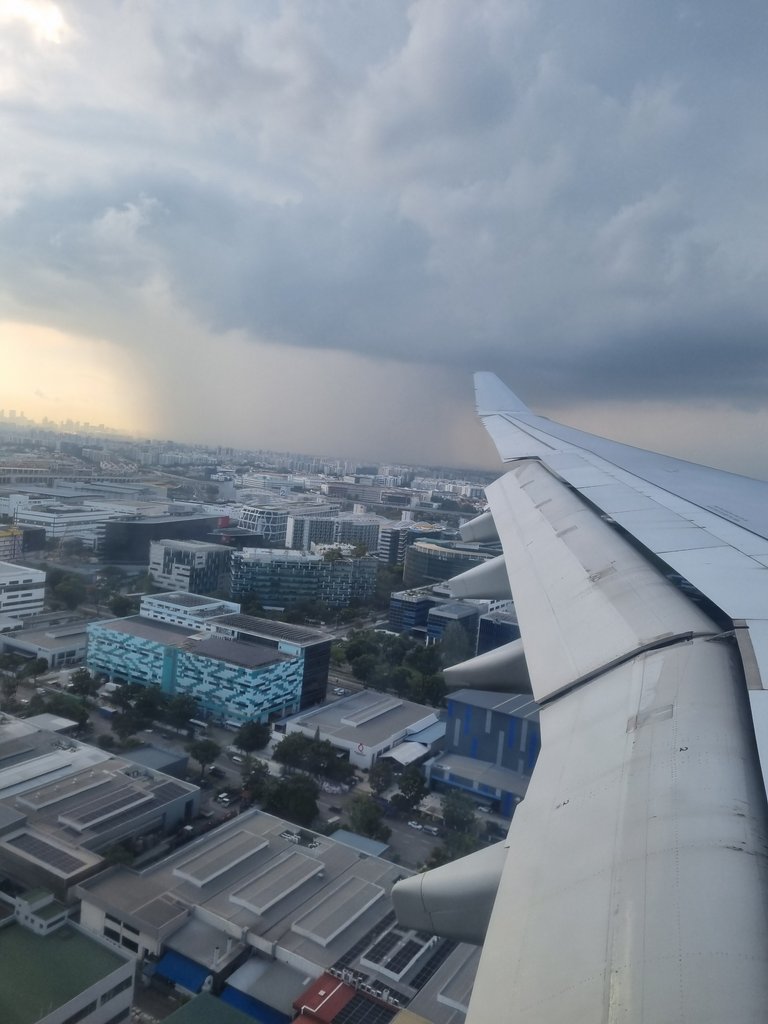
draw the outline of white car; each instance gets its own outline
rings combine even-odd
[[[419,822],[415,821],[408,821],[407,823],[410,828],[420,831],[423,830],[423,826]]]

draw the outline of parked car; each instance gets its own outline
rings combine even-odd
[[[440,833],[438,828],[434,826],[426,825],[423,827],[423,831],[433,836],[439,836]]]
[[[415,830],[422,831],[423,827],[419,822],[412,820],[407,822],[407,826]]]

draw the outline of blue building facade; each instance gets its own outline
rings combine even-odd
[[[108,676],[111,680],[158,687],[167,695],[188,694],[196,701],[201,717],[217,722],[243,723],[254,720],[266,722],[272,715],[284,717],[300,708],[303,670],[301,659],[265,646],[211,636],[193,637],[187,629],[133,616],[125,619],[89,624],[86,663],[90,671]]]
[[[429,765],[429,780],[435,789],[457,788],[466,792],[504,817],[511,817],[517,802],[523,797],[541,746],[538,707],[529,695],[512,695],[466,689],[457,691],[447,699],[447,725],[445,739],[445,753]]]

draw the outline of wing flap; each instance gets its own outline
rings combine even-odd
[[[525,801],[518,808],[509,833],[509,850],[488,931],[467,1022],[481,1024],[491,1020],[525,1021],[529,1024],[616,1022],[743,1022],[760,1020],[768,1001],[768,926],[762,901],[754,898],[766,885],[765,806],[755,783],[753,753],[735,679],[739,672],[730,646],[699,640],[643,655],[541,709],[542,749]]]

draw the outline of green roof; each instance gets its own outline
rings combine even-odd
[[[0,1019],[4,1024],[32,1024],[124,965],[126,959],[67,925],[46,936],[37,935],[21,925],[16,924],[0,929]]]

